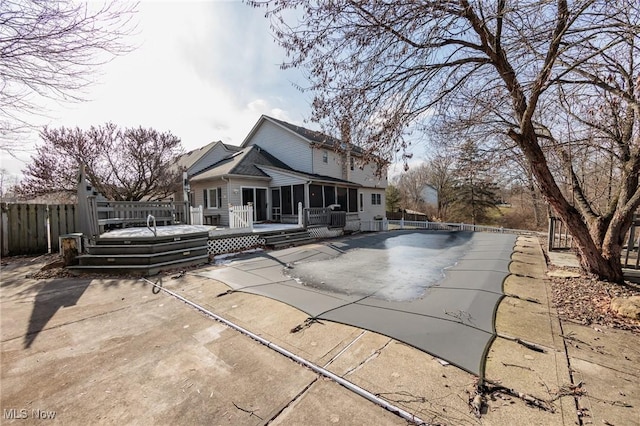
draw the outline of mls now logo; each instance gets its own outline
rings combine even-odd
[[[3,412],[3,418],[6,419],[24,419],[28,418],[28,410],[24,409],[19,410],[14,408],[15,409],[4,409]]]
[[[19,409],[14,408],[10,409],[3,409],[3,418],[6,420],[22,420],[31,417],[35,419],[54,419],[56,415],[56,411],[47,411],[38,409],[34,409],[30,412],[26,409]]]

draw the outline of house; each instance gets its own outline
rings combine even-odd
[[[437,208],[438,206],[438,190],[433,186],[427,183],[422,189],[420,193],[420,197],[426,206]]]
[[[387,185],[386,170],[380,178],[376,176],[375,165],[364,163],[361,149],[353,147],[345,152],[334,149],[342,142],[321,133],[310,130],[270,117],[262,115],[238,149],[223,158],[188,176],[193,206],[202,205],[205,209],[204,214],[209,223],[229,224],[228,206],[254,203],[254,221],[296,222],[299,202],[305,207],[326,207],[338,205],[335,209],[345,211],[351,219],[356,218],[366,221],[383,218],[385,214],[385,189]]]
[[[210,165],[215,163],[237,152],[240,148],[236,146],[225,144],[220,141],[214,141],[200,148],[188,152],[178,157],[172,167],[178,170],[182,170],[187,174],[187,178]],[[173,200],[179,202],[185,200],[184,192],[188,192],[188,182],[183,182],[183,187],[185,191],[181,191],[174,194]]]

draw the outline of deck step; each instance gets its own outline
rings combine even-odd
[[[296,230],[282,231],[277,233],[265,234],[261,236],[265,241],[265,246],[269,248],[281,248],[296,245],[308,244],[314,242],[315,240],[310,234],[308,230],[294,229]]]
[[[143,276],[148,276],[155,275],[164,270],[179,269],[177,268],[199,265],[207,263],[209,259],[209,254],[193,257],[169,261],[148,265],[81,265],[69,266],[68,269],[74,272],[81,273],[100,273],[123,274],[129,274]]]
[[[160,264],[165,262],[191,258],[207,254],[207,245],[190,248],[151,253],[115,254],[90,254],[78,256],[80,266],[102,266],[117,265],[121,266],[136,265],[149,265]]]
[[[176,241],[162,242],[154,244],[145,243],[125,244],[107,244],[91,245],[87,246],[87,250],[90,255],[94,255],[141,254],[150,254],[159,253],[176,250],[190,249],[207,245],[208,237],[203,237],[199,238],[185,239]]]

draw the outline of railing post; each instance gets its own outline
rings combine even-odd
[[[302,202],[298,202],[298,226],[302,227],[304,226],[303,217],[303,211]]]
[[[247,207],[247,224],[251,231],[253,231],[253,203],[249,202]]]

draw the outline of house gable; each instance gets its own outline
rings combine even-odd
[[[313,173],[313,157],[310,142],[298,134],[270,118],[263,115],[258,121],[242,144],[242,148],[250,146],[257,145],[263,148],[272,155],[291,167],[303,172],[309,173]]]
[[[305,173],[327,176],[352,182],[365,187],[380,188],[387,188],[386,170],[382,172],[380,176],[376,176],[376,166],[372,164],[362,164],[362,149],[354,145],[349,155],[339,151],[342,143],[337,139],[330,136],[263,115],[254,126],[243,142],[241,146],[259,145],[295,170]],[[352,160],[354,167],[350,169]]]
[[[210,149],[189,167],[188,174],[192,175],[202,170],[239,151],[241,148],[234,146],[225,144],[218,140]]]

